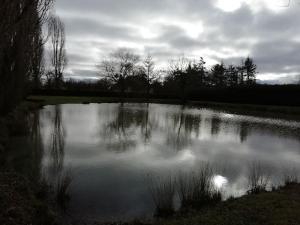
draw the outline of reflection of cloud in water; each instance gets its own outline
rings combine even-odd
[[[75,213],[81,210],[75,205],[80,205],[87,210],[81,212],[91,216],[115,216],[124,215],[130,211],[131,215],[138,216],[149,211],[153,205],[146,200],[147,186],[142,175],[152,172],[166,174],[173,172],[195,168],[202,162],[209,162],[213,165],[226,164],[227,170],[218,172],[214,179],[216,187],[226,189],[227,195],[242,195],[247,189],[246,175],[248,162],[258,160],[271,170],[278,178],[281,168],[295,164],[295,169],[300,173],[300,156],[299,152],[300,126],[298,122],[236,115],[206,109],[184,108],[179,106],[150,104],[91,104],[87,105],[63,105],[61,108],[64,127],[68,135],[65,139],[64,152],[64,164],[71,164],[78,172],[75,178],[76,184],[73,185],[72,194],[74,195],[72,208]],[[47,120],[48,112],[55,112],[54,106],[48,106],[41,112],[41,118],[44,125],[41,132],[43,136],[42,140],[48,140],[51,135],[51,121]],[[46,156],[44,162],[48,161]]]
[[[183,150],[183,151],[179,153],[179,157],[180,161],[186,161],[188,163],[192,163],[195,158],[195,157],[194,153],[190,150]]]

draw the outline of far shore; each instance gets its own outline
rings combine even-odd
[[[230,113],[236,114],[249,115],[253,115],[265,117],[274,117],[279,118],[296,120],[300,120],[300,107],[296,106],[287,106],[265,105],[251,104],[229,103],[220,102],[204,101],[192,101],[188,100],[183,104],[185,105],[194,107],[198,107],[215,109]],[[134,98],[103,97],[69,96],[50,96],[36,95],[32,95],[25,99],[29,102],[33,102],[41,106],[63,104],[81,104],[104,103],[117,103],[121,102],[128,103],[144,103],[165,104],[182,105],[182,101],[179,99],[156,99]]]

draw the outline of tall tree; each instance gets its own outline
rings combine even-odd
[[[134,53],[132,50],[124,48],[120,48],[110,54],[108,59],[102,60],[102,61],[98,67],[99,67],[100,71],[99,75],[103,78],[107,78],[108,79],[119,86],[122,94],[124,96],[126,88],[126,79],[134,74],[137,64],[140,60],[140,56]]]
[[[186,95],[186,90],[190,73],[191,69],[191,62],[184,56],[170,62],[170,72],[169,76],[177,83],[178,83],[181,93],[181,97],[184,102]]]
[[[41,80],[44,73],[45,68],[44,61],[44,41],[42,33],[42,27],[38,28],[35,34],[35,36],[32,40],[32,58],[30,66],[30,72],[29,83],[30,81],[32,87],[36,89],[40,88],[42,84],[42,80]]]
[[[227,82],[229,86],[237,86],[238,84],[239,75],[237,67],[236,67],[233,65],[229,65],[227,69],[226,70],[226,74]]]
[[[254,63],[252,58],[248,57],[247,57],[244,63],[244,66],[246,75],[246,79],[247,85],[255,84],[256,82],[257,67]]]
[[[237,66],[238,74],[238,84],[242,86],[245,84],[245,70],[244,61],[241,62],[243,63],[239,66]]]
[[[225,75],[225,67],[223,63],[223,61],[221,64],[217,64],[213,66],[211,70],[211,74],[212,84],[215,86],[220,87],[224,87],[226,82]]]
[[[0,113],[5,113],[21,100],[27,92],[27,84],[32,74],[34,62],[38,51],[35,45],[41,34],[41,28],[46,20],[48,13],[53,1],[51,0],[2,0],[0,10],[0,80]]]
[[[200,57],[200,61],[199,59],[198,63],[194,63],[193,67],[197,74],[198,74],[200,81],[200,87],[202,87],[205,83],[205,78],[206,70],[205,65],[206,63],[202,57]]]
[[[202,57],[200,57],[200,58],[197,62],[195,59],[192,63],[191,61],[190,64],[187,70],[188,76],[189,77],[188,82],[188,89],[195,90],[204,86],[206,82],[206,70],[205,65],[206,63]]]
[[[65,67],[67,63],[67,59],[65,45],[66,40],[65,37],[65,28],[63,23],[60,19],[60,18],[56,16],[52,16],[49,20],[48,26],[50,38],[51,40],[51,60],[52,70],[50,74],[51,80],[53,83],[55,88],[59,88],[61,85],[63,81],[63,74]]]
[[[150,90],[152,82],[156,79],[157,79],[157,77],[154,71],[155,65],[155,64],[151,55],[149,53],[144,60],[143,63],[144,68],[146,76],[147,84],[147,96],[149,97]]]

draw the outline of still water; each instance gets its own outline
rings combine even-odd
[[[146,217],[153,214],[154,206],[148,189],[147,174],[167,175],[186,170],[196,170],[201,163],[208,162],[218,168],[215,178],[216,187],[221,188],[227,196],[237,196],[245,194],[248,188],[247,177],[250,162],[258,161],[270,172],[273,183],[280,182],[284,170],[292,170],[300,173],[300,122],[252,116],[237,115],[205,108],[191,108],[179,106],[152,104],[113,104],[67,105],[47,106],[39,112],[37,116],[40,140],[39,145],[43,150],[40,169],[49,180],[54,179],[63,171],[69,171],[72,175],[72,182],[70,188],[70,200],[67,211],[68,215],[89,220],[107,220],[126,219],[132,217]]]

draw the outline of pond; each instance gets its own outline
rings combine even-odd
[[[172,105],[119,103],[115,104],[64,105],[46,106],[32,117],[35,125],[31,132],[34,142],[31,146],[38,146],[42,151],[35,157],[41,161],[40,165],[36,167],[49,181],[54,180],[64,171],[72,174],[72,182],[70,186],[70,201],[67,208],[67,214],[76,219],[109,221],[114,220],[125,220],[132,217],[143,218],[152,216],[155,208],[149,190],[148,176],[153,174],[164,177],[185,171],[195,171],[203,162],[208,162],[216,168],[214,176],[214,185],[222,190],[225,196],[240,196],[246,193],[248,189],[248,173],[249,165],[253,162],[259,162],[269,173],[273,185],[279,184],[282,180],[284,171],[291,171],[300,174],[300,122],[273,118],[263,118],[256,116],[245,116],[204,108],[176,106]]]

